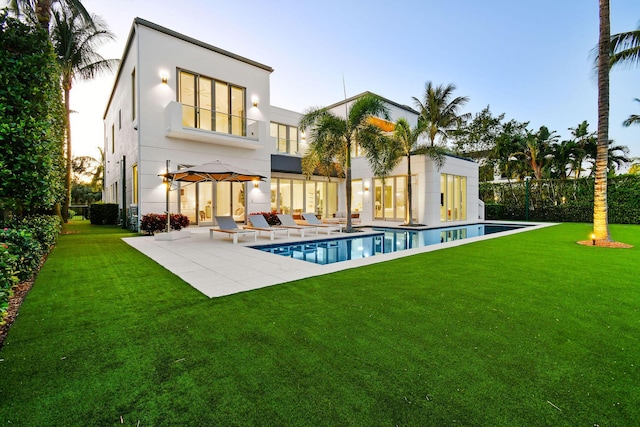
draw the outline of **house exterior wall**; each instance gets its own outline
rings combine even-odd
[[[270,68],[230,53],[218,49],[142,20],[135,19],[104,117],[105,181],[104,200],[128,208],[133,202],[133,166],[137,166],[138,174],[137,203],[140,216],[149,213],[163,213],[166,208],[167,192],[161,176],[166,170],[168,159],[170,171],[182,165],[197,165],[218,160],[250,170],[268,178],[256,188],[251,184],[245,185],[246,213],[267,211],[271,210],[271,156],[278,153],[276,139],[270,135],[270,122],[297,126],[302,114],[270,105]],[[187,71],[245,88],[245,117],[252,123],[249,135],[236,137],[198,129],[182,129],[181,107],[179,102],[179,70]],[[481,215],[478,209],[478,168],[476,162],[449,156],[441,171],[426,156],[413,156],[412,162],[415,221],[433,226],[440,225],[440,177],[443,173],[467,177],[466,219],[446,224],[475,222]],[[363,204],[360,214],[364,222],[374,220],[373,177],[366,157],[353,157],[352,162],[352,179],[362,181]],[[392,122],[403,116],[414,127],[419,114],[409,107],[387,100]],[[337,211],[346,211],[346,191],[344,179],[331,178],[338,181]],[[171,212],[180,212],[179,193],[175,184],[169,194]],[[331,111],[343,116],[355,97],[328,107]],[[285,155],[301,157],[308,147],[304,134],[299,134],[299,152]],[[302,180],[302,175],[274,171],[274,177]],[[403,159],[391,175],[406,176],[406,159]],[[364,189],[365,181],[369,186],[369,192]],[[161,80],[163,75],[167,76],[166,83]]]

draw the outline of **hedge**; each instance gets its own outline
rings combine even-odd
[[[92,225],[117,225],[119,218],[119,205],[111,203],[97,203],[91,205],[90,210],[90,221]]]
[[[529,221],[569,222],[593,222],[594,180],[589,178],[582,178],[577,180],[531,180],[529,188]],[[485,202],[485,218],[489,220],[526,220],[525,208],[527,193],[525,182],[511,182],[507,183],[480,183],[480,198]],[[626,224],[640,224],[640,175],[621,175],[608,178],[607,202],[609,223]]]

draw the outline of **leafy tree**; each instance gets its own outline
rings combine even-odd
[[[64,135],[64,112],[60,94],[59,79],[60,73],[46,33],[38,27],[30,27],[12,18],[8,18],[5,12],[0,18],[0,75],[2,79],[0,86],[0,210],[20,215],[51,209],[62,195],[62,143]]]
[[[524,160],[524,152],[529,132],[527,129],[528,122],[522,123],[512,119],[502,126],[502,130],[498,136],[493,150],[491,154],[491,158],[500,174],[507,177],[507,179],[516,178],[524,178],[528,173],[527,164]],[[520,152],[520,155],[515,155]]]
[[[59,64],[62,71],[62,84],[66,113],[66,153],[67,165],[65,183],[66,195],[62,211],[63,220],[67,221],[67,212],[69,207],[72,176],[72,149],[70,119],[71,110],[70,105],[70,93],[74,81],[78,78],[89,80],[102,72],[115,70],[120,61],[116,59],[105,59],[97,52],[97,48],[106,42],[114,39],[114,35],[109,30],[105,22],[97,16],[93,15],[91,21],[86,21],[78,11],[53,10],[54,25],[51,37]]]
[[[525,145],[524,155],[531,168],[536,179],[542,179],[543,169],[546,169],[550,164],[552,154],[551,151],[551,145],[555,143],[559,137],[555,133],[555,131],[551,132],[549,130],[546,126],[541,126],[537,132],[528,134]]]
[[[87,22],[91,23],[91,16],[84,7],[81,1],[77,0],[10,0],[10,9],[14,12],[17,17],[24,16],[29,23],[38,25],[49,33],[49,27],[51,20],[52,12],[55,4],[58,4],[61,9],[80,14]]]
[[[429,144],[432,146],[436,145],[436,139],[439,145],[444,145],[449,137],[463,122],[471,117],[471,113],[459,114],[460,109],[469,101],[469,97],[458,97],[451,99],[456,88],[454,84],[434,86],[430,80],[426,84],[422,100],[416,97],[413,97],[414,102],[420,114],[419,118],[420,126],[425,126]]]
[[[303,173],[309,177],[317,170],[322,174],[328,176],[335,164],[344,173],[346,185],[347,232],[352,232],[351,209],[351,151],[355,143],[365,147],[369,140],[381,138],[381,128],[371,123],[371,117],[378,117],[389,120],[389,111],[383,100],[375,95],[367,93],[354,101],[350,106],[346,106],[346,117],[341,117],[326,108],[312,108],[306,111],[300,121],[299,126],[302,131],[309,130],[309,148],[302,160]]]
[[[583,164],[587,157],[588,153],[587,150],[592,144],[595,148],[597,144],[597,137],[595,132],[590,132],[588,128],[590,124],[585,120],[573,128],[569,128],[574,139],[571,139],[577,143],[578,147],[575,151],[573,161],[571,165],[571,172],[577,180],[583,170]],[[595,149],[593,153],[595,158]]]
[[[396,122],[393,140],[395,143],[398,161],[404,156],[407,161],[407,186],[408,208],[405,214],[405,222],[409,225],[413,225],[413,219],[412,214],[413,210],[412,201],[411,157],[415,155],[426,155],[431,158],[439,170],[444,164],[446,159],[445,154],[445,148],[438,146],[428,146],[420,143],[420,139],[427,130],[423,122],[419,122],[417,126],[412,129],[407,119],[401,118]]]
[[[598,55],[598,123],[597,146],[596,165],[594,191],[594,234],[596,240],[611,241],[608,223],[607,188],[607,165],[609,140],[608,136],[609,122],[609,80],[610,54],[610,9],[609,0],[599,0],[599,32]]]
[[[495,146],[497,138],[501,134],[503,126],[503,121],[505,117],[504,113],[496,117],[491,114],[490,107],[486,106],[481,112],[475,114],[472,119],[463,121],[460,127],[453,132],[454,142],[454,149],[457,154],[473,158],[486,158]]]
[[[551,168],[553,177],[561,179],[565,179],[572,174],[572,170],[577,158],[581,156],[581,150],[579,144],[574,140],[564,140],[559,143],[551,145]]]

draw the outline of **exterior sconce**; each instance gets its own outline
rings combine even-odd
[[[258,101],[259,101],[258,97],[254,96],[252,99],[252,103],[254,107],[258,107]]]
[[[165,72],[164,71],[161,75],[161,81],[163,84],[167,84],[168,80],[168,74]]]
[[[258,189],[256,188],[259,188],[259,181],[253,181],[254,187],[254,188]]]
[[[367,181],[365,181],[364,184],[364,191],[367,192],[368,192],[370,187],[370,183]]]

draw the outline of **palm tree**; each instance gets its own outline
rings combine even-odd
[[[408,226],[413,224],[412,209],[411,157],[411,156],[423,154],[429,156],[434,162],[439,170],[445,164],[445,152],[443,147],[435,146],[426,146],[420,144],[420,137],[426,133],[427,129],[423,122],[419,123],[416,127],[412,128],[406,119],[401,118],[396,121],[394,134],[394,138],[398,162],[404,156],[407,160],[407,186],[408,208],[405,214],[405,222]]]
[[[594,193],[594,240],[611,241],[608,223],[607,188],[607,165],[609,140],[608,136],[609,120],[609,86],[610,50],[610,9],[609,0],[599,0],[599,33],[598,56],[598,122],[596,167]]]
[[[578,147],[574,153],[574,158],[571,165],[572,173],[576,179],[579,178],[581,172],[585,169],[582,168],[584,160],[588,157],[588,148],[590,145],[597,146],[597,140],[596,133],[588,131],[589,123],[585,120],[573,128],[569,128],[573,136],[573,140],[577,143]],[[594,160],[595,158],[595,149],[594,151]]]
[[[623,122],[623,126],[627,127],[633,125],[631,124],[635,124],[640,125],[640,115],[635,114],[631,114],[630,117]],[[640,99],[637,98],[633,99],[637,102],[640,102]]]
[[[347,216],[346,232],[352,232],[351,209],[351,150],[355,143],[365,146],[373,139],[380,138],[382,130],[369,120],[373,117],[379,117],[389,121],[389,110],[381,98],[368,92],[354,101],[350,107],[345,103],[346,117],[341,117],[326,108],[313,108],[308,110],[300,120],[299,126],[302,131],[309,130],[310,147],[303,158],[302,166],[304,175],[310,176],[317,170],[328,177],[332,167],[337,163],[344,173],[346,188],[346,204]]]
[[[580,157],[580,152],[581,150],[577,141],[573,140],[564,140],[559,143],[551,145],[552,160],[551,158],[552,167],[556,177],[560,179],[567,179],[568,176],[571,175],[577,158]]]
[[[635,65],[640,67],[640,24],[638,29],[633,31],[615,34],[610,39],[610,66],[624,65],[631,66]]]
[[[67,221],[67,214],[70,198],[72,163],[72,152],[70,118],[71,111],[70,104],[70,93],[74,81],[78,78],[89,80],[102,72],[115,70],[120,61],[116,59],[105,59],[97,52],[97,48],[104,43],[114,39],[114,35],[109,30],[105,22],[98,16],[92,15],[92,23],[88,23],[78,11],[72,12],[62,9],[53,11],[54,25],[51,37],[57,59],[62,71],[62,85],[66,114],[66,159],[65,198],[62,213],[63,219]]]
[[[49,32],[49,28],[54,4],[59,4],[63,10],[80,14],[91,25],[93,25],[91,16],[79,0],[11,0],[9,9],[13,10],[16,16],[25,15],[28,21],[41,26],[45,31]]]
[[[427,81],[422,101],[414,96],[413,98],[414,102],[420,113],[419,120],[422,126],[426,126],[426,133],[431,146],[436,145],[436,138],[439,137],[441,143],[445,144],[449,134],[459,127],[463,122],[471,117],[471,113],[459,114],[459,110],[469,101],[469,97],[458,97],[451,99],[453,92],[456,88],[455,84],[442,85],[434,87],[431,81]]]

